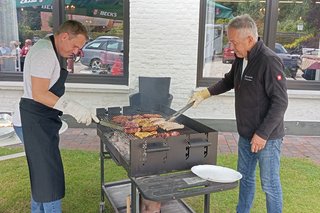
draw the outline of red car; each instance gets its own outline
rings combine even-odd
[[[226,47],[223,49],[223,53],[222,62],[225,63],[232,63],[235,59],[235,55],[234,50],[229,47],[231,46],[230,43],[228,43]]]

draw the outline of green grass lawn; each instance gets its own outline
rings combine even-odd
[[[18,153],[23,151],[23,148],[21,147],[10,147],[12,148],[4,147],[0,147],[0,157],[3,156],[13,154]]]
[[[100,172],[99,153],[95,152],[62,150],[66,181],[66,195],[63,201],[63,213],[94,213],[99,212],[100,192]],[[319,191],[320,185],[319,179],[320,175],[320,166],[313,163],[307,160],[287,158],[282,158],[282,164],[281,174],[284,196],[284,212],[290,213],[295,212],[304,213],[316,213],[320,212],[320,205],[319,201],[320,193]],[[25,157],[18,158],[0,162],[0,213],[22,213],[29,212],[30,190],[28,171]],[[211,194],[211,212],[235,212],[235,208],[237,203],[238,188],[228,191]],[[106,180],[109,182],[120,180],[126,178],[126,172],[120,167],[116,165],[110,160],[106,160]],[[265,197],[261,190],[259,178],[258,177],[257,187],[257,191],[252,212],[266,212],[265,203]],[[233,155],[220,155],[218,159],[218,164],[224,166],[232,168],[236,168],[236,163],[237,157]],[[185,199],[195,212],[203,212],[203,195]],[[107,212],[110,213],[114,212],[107,203]],[[0,153],[4,153],[5,148],[1,148]]]

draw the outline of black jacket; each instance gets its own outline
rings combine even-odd
[[[284,72],[284,66],[280,59],[272,50],[265,46],[263,42],[259,40],[248,54],[248,63],[243,73],[242,80],[241,77],[243,58],[236,58],[231,69],[224,77],[223,79],[216,84],[208,88],[212,96],[213,95],[217,95],[225,92],[234,89],[235,93],[235,108],[238,132],[244,138],[251,139],[254,133],[255,133],[264,139],[277,139],[281,138],[285,135],[284,130],[284,114],[287,108],[288,102],[286,83]]]

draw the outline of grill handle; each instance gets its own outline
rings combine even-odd
[[[188,145],[190,148],[199,147],[204,147],[209,146],[212,144],[207,141],[202,141],[190,140],[189,142],[188,140]]]
[[[203,152],[203,156],[206,157],[208,154],[208,147],[212,144],[208,142],[209,141],[198,139],[191,139],[193,140],[188,140],[186,141],[188,145],[187,145],[186,149],[186,153],[185,155],[187,160],[190,156],[190,150],[193,148],[204,148]]]
[[[157,152],[162,152],[169,151],[170,149],[170,148],[166,143],[160,142],[156,142],[152,143],[148,143],[147,146],[146,152],[148,153]]]

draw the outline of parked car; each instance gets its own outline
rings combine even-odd
[[[281,44],[277,43],[275,45],[275,51],[277,55],[281,58],[285,67],[285,73],[287,77],[291,77],[295,79],[298,68],[299,67],[298,64],[300,60],[300,55],[294,54],[290,54]]]
[[[284,64],[285,68],[285,72],[287,77],[291,77],[295,79],[298,68],[298,64],[300,60],[300,55],[292,54],[288,53],[288,52],[281,44],[277,43],[275,45],[275,51],[277,55],[281,58]],[[222,62],[225,63],[232,63],[235,59],[235,54],[233,49],[231,48],[229,42],[228,45],[224,48],[223,53]]]
[[[222,62],[225,63],[233,63],[233,62],[235,59],[235,54],[233,48],[232,50],[229,42],[226,47],[223,49],[223,53]]]
[[[83,55],[80,60],[82,64],[91,68],[93,73],[94,72],[99,72],[103,71],[108,72],[106,73],[111,72],[112,66],[113,66],[115,62],[117,62],[117,66],[119,66],[119,60],[120,58],[122,63],[123,53],[123,40],[121,39],[99,39],[90,42],[85,45],[82,49]]]
[[[94,40],[107,39],[121,39],[119,37],[115,36],[100,36],[98,37]]]

